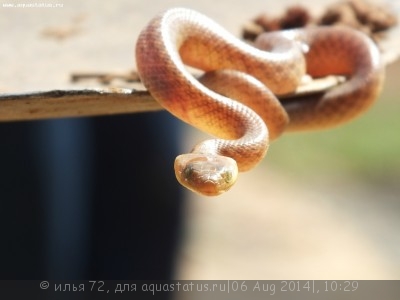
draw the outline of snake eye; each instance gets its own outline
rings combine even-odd
[[[184,178],[189,179],[193,177],[194,170],[193,169],[193,165],[189,164],[184,168],[182,173]]]
[[[231,171],[230,170],[226,170],[223,174],[222,176],[225,182],[227,183],[231,183],[232,181],[233,175]]]

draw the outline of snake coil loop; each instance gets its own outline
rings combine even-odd
[[[276,139],[286,130],[312,130],[329,128],[350,120],[366,110],[378,96],[382,86],[384,71],[379,52],[373,42],[364,34],[347,28],[331,27],[321,27],[263,34],[258,38],[254,47],[242,42],[206,16],[188,9],[174,8],[156,16],[140,34],[136,47],[136,60],[139,74],[143,83],[155,99],[171,113],[188,124],[213,135],[218,138],[204,141],[195,146],[191,153],[178,156],[175,161],[175,173],[179,182],[191,190],[206,196],[218,195],[230,189],[235,182],[239,171],[247,171],[259,163],[266,154],[270,140]],[[306,72],[311,76],[342,75],[348,78],[344,83],[326,92],[287,100],[280,102],[275,95],[281,95],[293,92],[300,83]],[[190,74],[185,65],[203,70],[205,74],[199,79]]]

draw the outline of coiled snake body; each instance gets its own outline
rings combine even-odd
[[[256,48],[239,40],[207,17],[189,9],[177,8],[167,11],[155,17],[141,33],[136,45],[136,60],[139,74],[142,82],[156,100],[175,116],[196,127],[217,137],[200,143],[189,153],[178,156],[175,161],[175,173],[179,182],[191,190],[207,196],[217,195],[228,190],[235,182],[239,171],[251,170],[265,156],[270,140],[275,139],[286,130],[312,130],[332,127],[352,119],[367,109],[377,97],[381,89],[384,73],[378,49],[370,39],[362,33],[346,28],[320,27],[263,34],[255,41]],[[348,79],[340,85],[326,92],[297,98],[280,102],[275,95],[284,95],[294,91],[306,73],[314,77],[330,75],[343,75]],[[186,65],[205,71],[203,76],[197,79],[186,69]]]

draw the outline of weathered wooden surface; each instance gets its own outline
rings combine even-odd
[[[0,121],[15,121],[54,118],[90,116],[148,112],[161,110],[163,109],[147,91],[140,91],[132,89],[112,88],[100,88],[98,89],[72,90],[56,90],[44,92],[37,92],[18,94],[6,94],[0,95]],[[295,95],[290,95],[291,97],[325,90],[337,84],[341,80],[337,77],[331,76],[299,87]]]
[[[89,116],[129,113],[135,113],[162,110],[162,107],[145,91],[137,91],[129,89],[122,89],[118,88],[109,89],[103,88],[101,89],[71,90],[57,90],[45,92],[39,92],[20,94],[6,94],[0,96],[0,121],[7,121],[30,120],[52,118]]]

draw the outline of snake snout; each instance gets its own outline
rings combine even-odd
[[[187,188],[202,195],[209,196],[217,196],[229,190],[236,181],[238,173],[238,168],[236,162],[231,158],[225,156],[192,153],[180,155],[176,158],[174,167],[176,176],[180,183]]]

